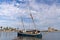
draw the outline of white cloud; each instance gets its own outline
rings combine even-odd
[[[31,11],[33,15],[34,19],[38,19],[39,20],[38,25],[40,25],[44,26],[45,24],[46,27],[50,26],[54,26],[60,23],[58,23],[59,21],[57,20],[60,20],[60,19],[56,19],[59,17],[60,17],[60,7],[55,4],[55,3],[52,5],[42,4],[44,3],[40,4],[36,4],[33,0],[30,4],[30,5],[33,9]],[[57,25],[56,27],[58,27]],[[35,10],[34,11],[34,9],[35,9]],[[37,24],[37,23],[36,22],[36,24]],[[44,28],[44,27],[43,26],[43,28]]]
[[[57,7],[55,3],[52,5],[42,4],[44,3],[37,4],[35,1],[35,0],[31,1],[30,2],[31,10],[30,8],[29,12],[30,10],[33,16],[34,20],[36,20],[38,21],[34,23],[36,23],[36,26],[42,26],[43,30],[46,26],[46,28],[49,26],[55,26],[59,23],[60,17],[60,7],[58,5]],[[18,22],[19,20],[18,21],[17,18],[18,17],[22,16],[23,17],[30,18],[30,17],[27,7],[29,5],[24,4],[26,5],[26,8],[20,8],[22,7],[16,8],[18,7],[14,6],[15,3],[12,4],[1,4],[0,7],[0,15],[5,16],[3,15],[7,16],[8,19],[12,19],[17,21],[15,23],[15,21],[10,23],[11,25],[15,26],[14,25],[18,26],[16,25],[21,26],[22,26],[21,21],[21,19],[20,22]],[[24,22],[25,27],[29,28],[27,27],[30,26],[28,25],[33,26],[32,23],[30,23]],[[1,21],[3,20],[0,21],[3,25],[3,22],[6,22],[5,20]],[[17,4],[19,7],[19,5],[22,6],[24,5]],[[9,23],[9,21],[7,22],[8,23]],[[5,23],[5,25],[6,25],[6,24]],[[9,25],[9,24],[8,24],[8,25]]]

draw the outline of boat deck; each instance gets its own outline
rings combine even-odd
[[[40,34],[40,31],[32,30],[30,31],[18,31],[20,32],[18,33],[29,34],[33,35]]]

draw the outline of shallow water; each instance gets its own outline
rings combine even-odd
[[[45,32],[42,32],[42,36],[43,35],[42,39],[35,38],[29,37],[17,37],[17,32],[0,32],[0,40],[60,40],[60,32],[47,32],[49,33]]]

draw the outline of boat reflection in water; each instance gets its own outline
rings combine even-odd
[[[17,38],[13,40],[43,40],[38,38],[32,37],[25,37],[19,36],[21,37],[17,37]]]

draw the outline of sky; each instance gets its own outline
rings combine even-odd
[[[8,26],[9,27],[13,27],[23,29],[22,19],[21,21],[22,18],[23,20],[23,21],[25,29],[34,29],[34,25],[31,18],[30,13],[32,14],[36,28],[42,30],[44,30],[48,28],[49,27],[54,27],[52,28],[60,29],[60,0],[0,0],[0,26],[7,27]]]

